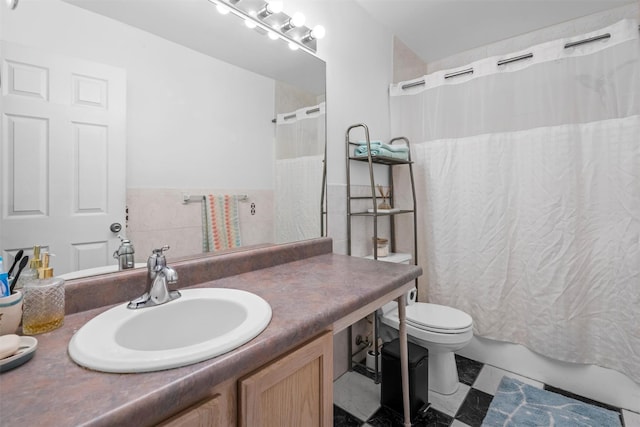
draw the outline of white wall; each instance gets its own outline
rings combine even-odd
[[[128,106],[127,117],[127,188],[231,187],[250,189],[273,189],[273,126],[275,81],[217,60],[145,32],[57,0],[22,0],[17,9],[9,12],[3,1],[0,30],[2,39],[64,55],[76,57],[127,69]],[[241,107],[245,114],[236,114]]]

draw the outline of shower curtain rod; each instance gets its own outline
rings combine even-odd
[[[321,111],[319,107],[317,107],[305,111],[305,114],[309,115],[310,114]],[[284,120],[288,120],[296,117],[296,113],[292,113],[283,117]],[[275,117],[273,120],[272,118],[272,123],[276,123],[277,121],[277,119]]]
[[[565,49],[601,40],[607,39],[611,37],[611,33],[607,33],[577,41],[564,44]],[[533,53],[530,53],[498,61],[497,64],[499,66],[518,61],[531,58],[533,57]],[[449,73],[444,76],[445,79],[462,75],[473,73],[473,67],[468,69]],[[421,80],[405,84],[401,86],[403,90],[414,87],[424,85],[426,80]],[[640,24],[637,29],[640,30]]]

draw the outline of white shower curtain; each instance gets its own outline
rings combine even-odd
[[[638,22],[627,19],[605,29],[568,40],[559,40],[501,57],[493,57],[471,64],[475,73],[444,80],[445,72],[424,76],[425,84],[402,90],[406,82],[390,87],[393,135],[406,135],[412,142],[418,177],[421,264],[425,269],[427,300],[460,308],[473,316],[476,335],[522,344],[537,352],[562,361],[594,364],[621,371],[640,384],[640,76]],[[565,49],[566,42],[588,38],[609,32],[610,38]],[[534,57],[498,67],[497,60],[531,52]]]
[[[318,237],[321,231],[321,199],[323,166],[325,145],[325,103],[319,105],[302,108],[290,113],[279,114],[277,118],[276,136],[275,193],[275,227],[276,243],[289,242]]]

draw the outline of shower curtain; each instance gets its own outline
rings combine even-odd
[[[446,78],[450,70],[423,76],[424,84],[412,86],[405,82],[390,87],[393,135],[406,135],[412,143],[417,173],[421,263],[428,283],[421,293],[431,302],[449,305],[467,311],[474,319],[474,333],[488,338],[522,344],[537,352],[562,361],[593,364],[618,370],[640,384],[640,77],[638,21],[624,20],[597,32],[538,45],[512,55],[487,58],[469,65],[474,72]],[[608,38],[565,48],[566,43],[609,33]],[[531,54],[529,58],[498,66],[498,60]]]
[[[276,131],[275,202],[275,234],[277,243],[296,241],[320,236],[321,226],[321,199],[323,166],[325,145],[325,103],[303,108],[290,113],[278,114]]]

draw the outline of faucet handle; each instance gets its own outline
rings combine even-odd
[[[165,245],[158,249],[153,249],[152,254],[149,258],[147,265],[149,270],[155,270],[158,266],[162,267],[166,267],[166,259],[163,253],[170,249],[170,245]]]
[[[158,249],[153,249],[153,255],[162,256],[165,254],[163,253],[167,251],[171,248],[170,247],[169,245],[165,245]]]

